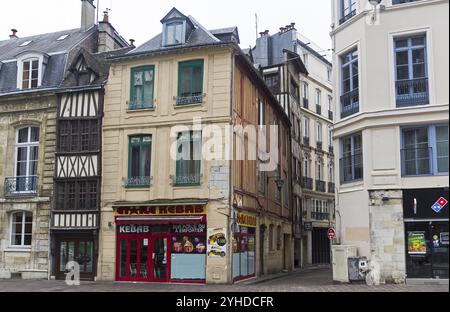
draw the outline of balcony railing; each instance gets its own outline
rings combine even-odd
[[[335,188],[335,183],[331,182],[328,182],[328,193],[333,194],[334,194],[336,189]]]
[[[352,11],[348,14],[343,17],[339,20],[339,24],[341,24],[350,19],[354,16],[356,15],[356,9]]]
[[[306,177],[302,177],[302,187],[306,189],[313,190],[313,179],[311,178]]]
[[[127,187],[146,187],[150,186],[151,180],[151,178],[149,177],[132,177],[127,179]]]
[[[198,104],[203,102],[203,94],[193,94],[195,95],[185,96],[180,96],[176,98],[176,105],[179,106],[195,104]]]
[[[359,112],[359,89],[355,89],[351,91],[346,93],[341,96],[341,118],[344,118],[350,116]]]
[[[150,109],[154,108],[153,103],[138,103],[135,101],[130,101],[128,107],[130,111],[137,110]]]
[[[392,4],[394,5],[408,3],[417,1],[419,0],[392,0]]]
[[[402,175],[405,176],[429,175],[433,173],[432,158],[433,152],[431,147],[426,147],[422,148],[412,148],[402,149],[401,151],[402,171]]]
[[[326,182],[318,180],[316,180],[316,191],[321,192],[326,192]]]
[[[322,109],[321,105],[316,104],[316,113],[320,115],[322,114]]]
[[[307,98],[303,98],[303,107],[307,109],[309,109],[309,99]]]
[[[413,106],[420,105],[424,105],[429,104],[428,78],[421,78],[423,79],[418,79],[404,80],[396,81],[396,93],[397,107]]]
[[[350,182],[354,181],[363,180],[363,157],[362,152],[354,155],[341,158],[340,161],[340,178],[342,183]]]
[[[323,143],[318,141],[317,143],[316,141],[316,146],[317,150],[323,150]]]
[[[5,197],[14,197],[29,196],[33,196],[37,195],[38,180],[38,176],[21,176],[19,177],[9,177],[5,178],[4,191]]]
[[[308,137],[303,137],[303,145],[308,146],[310,146],[310,138]]]
[[[333,111],[330,111],[329,109],[328,114],[328,119],[332,121],[333,121],[334,117],[334,115]]]
[[[195,175],[181,175],[175,176],[174,180],[175,186],[185,186],[200,185],[200,181],[201,175],[193,174]]]
[[[312,211],[311,214],[311,219],[318,220],[329,220],[329,213],[322,212],[318,212]]]

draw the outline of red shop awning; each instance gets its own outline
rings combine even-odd
[[[176,216],[178,217],[170,216],[134,216],[130,217],[116,217],[116,223],[120,225],[127,224],[157,224],[155,225],[162,224],[200,224],[205,222],[205,216],[188,216],[182,217]]]

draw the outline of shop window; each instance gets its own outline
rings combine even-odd
[[[175,186],[191,186],[200,185],[201,157],[202,150],[201,143],[201,132],[192,132],[179,133],[177,141],[177,150],[176,173],[176,177]]]
[[[283,227],[279,226],[277,228],[277,249],[278,251],[281,250],[282,246],[282,238],[283,240],[282,234],[283,236],[282,232],[282,228]]]
[[[154,75],[155,73],[154,66],[148,66],[144,67],[135,68],[131,69],[131,87],[129,109],[131,110],[135,110],[153,108],[154,100]]]
[[[19,211],[21,212],[16,212],[11,215],[11,239],[10,243],[12,247],[30,247],[32,240],[32,228],[33,216],[31,212]]]
[[[146,187],[150,186],[151,157],[152,140],[152,136],[148,135],[142,136],[130,137],[129,148],[129,155],[128,178],[127,187]]]
[[[193,60],[179,63],[178,82],[178,95],[176,103],[178,106],[194,104],[203,103],[203,84],[204,60]]]
[[[269,239],[269,251],[273,251],[274,249],[274,226],[272,223],[269,227],[269,235],[268,233]]]
[[[237,226],[237,229],[235,230],[233,242],[233,279],[237,280],[253,276],[255,275],[255,237],[256,229],[242,226]]]

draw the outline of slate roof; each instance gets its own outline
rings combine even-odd
[[[208,30],[204,27],[191,16],[187,16],[188,21],[194,25],[195,27],[184,44],[173,46],[163,46],[162,42],[163,38],[162,32],[140,46],[122,56],[124,57],[149,53],[167,51],[190,47],[195,47],[209,45],[216,45],[234,42],[232,36],[237,37],[237,41],[239,41],[237,27],[233,27],[218,29],[211,31]]]

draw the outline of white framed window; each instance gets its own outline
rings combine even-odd
[[[29,127],[24,127],[17,130],[16,138],[15,161],[15,174],[13,186],[13,192],[19,193],[36,192],[37,184],[37,172],[39,156],[39,143],[40,129],[37,127],[27,126]]]
[[[15,212],[11,214],[10,227],[10,234],[11,232],[10,243],[11,247],[31,247],[32,239],[32,230],[33,216],[31,212],[19,211],[20,212]]]
[[[44,70],[48,59],[48,55],[37,53],[26,53],[21,55],[17,59],[17,89],[28,89],[40,87],[42,83],[42,79]]]
[[[329,95],[328,98],[328,108],[329,112],[333,112],[333,100],[332,96]]]
[[[328,179],[330,183],[334,183],[335,182],[334,175],[334,166],[331,162],[329,165],[329,168]]]
[[[175,45],[182,44],[185,42],[184,37],[184,28],[185,30],[184,22],[173,22],[171,23],[165,24],[164,35],[164,45]]]
[[[321,106],[321,102],[322,94],[320,89],[316,89],[316,105]]]
[[[310,161],[309,157],[305,157],[303,161],[303,176],[309,178],[310,176]]]
[[[310,128],[309,123],[309,118],[305,117],[303,119],[303,128],[304,126],[303,130],[304,136],[305,138],[309,138],[310,137],[309,126]]]
[[[316,141],[319,142],[323,142],[322,137],[322,124],[318,121],[317,120],[316,127]]]
[[[330,83],[332,80],[332,68],[328,67],[327,70],[327,79]]]
[[[307,82],[302,82],[302,95],[304,99],[309,99],[309,86]]]
[[[303,62],[306,67],[308,67],[309,63],[309,55],[308,53],[304,53],[302,57],[303,58]]]
[[[316,180],[321,181],[325,180],[322,178],[324,177],[323,174],[323,164],[321,160],[318,160],[316,163]]]

